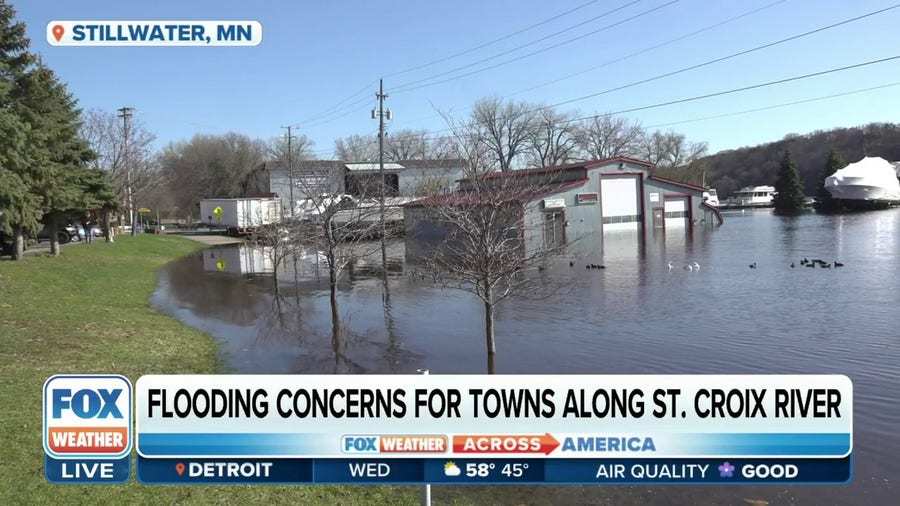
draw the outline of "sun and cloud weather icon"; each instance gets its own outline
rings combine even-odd
[[[444,466],[444,472],[446,476],[454,477],[461,475],[461,470],[453,461],[448,461]]]
[[[727,478],[733,477],[733,473],[736,468],[727,461],[726,460],[723,464],[718,467],[720,473],[720,477]]]

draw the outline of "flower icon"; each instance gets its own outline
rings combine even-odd
[[[720,473],[720,477],[729,477],[729,478],[733,476],[733,472],[736,468],[727,461],[726,460],[723,464],[718,467]]]

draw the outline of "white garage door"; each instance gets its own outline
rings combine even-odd
[[[638,176],[616,176],[614,177],[602,177],[601,182],[601,209],[603,220],[603,231],[620,230],[637,230],[640,222],[640,206]]]
[[[665,227],[668,228],[683,227],[687,224],[688,212],[687,197],[680,197],[676,198],[666,198],[664,206],[665,214]]]

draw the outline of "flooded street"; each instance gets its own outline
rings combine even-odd
[[[835,216],[812,214],[783,219],[766,210],[728,213],[719,229],[698,228],[690,238],[674,230],[641,248],[633,237],[608,237],[590,258],[561,259],[541,272],[532,272],[559,290],[551,297],[520,297],[503,301],[497,309],[497,373],[672,374],[846,373],[854,381],[854,479],[850,485],[819,487],[513,487],[435,487],[435,501],[474,493],[488,504],[748,504],[748,498],[776,504],[893,504],[898,493],[900,439],[894,430],[900,420],[900,355],[897,311],[900,305],[900,208]],[[278,295],[271,261],[250,246],[215,246],[164,268],[152,302],[158,309],[217,337],[229,373],[412,373],[423,367],[435,374],[482,373],[486,371],[483,305],[469,293],[443,288],[421,278],[405,260],[402,242],[391,246],[392,274],[386,291],[360,262],[339,283],[340,333],[333,332],[326,270],[314,252],[284,262],[277,271]],[[798,263],[803,257],[845,262],[845,268],[806,268]],[[584,269],[588,263],[604,264],[605,270]],[[682,269],[693,261],[700,269]]]

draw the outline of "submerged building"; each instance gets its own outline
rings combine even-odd
[[[408,199],[430,194],[436,189],[443,191],[453,191],[457,180],[463,176],[463,161],[457,159],[402,160],[398,162],[385,162],[382,170],[379,163],[367,162],[353,163],[331,160],[300,160],[293,162],[293,172],[276,161],[267,161],[254,168],[243,182],[243,194],[249,197],[281,197],[286,215],[290,210],[290,199],[294,200],[295,208],[311,197],[322,195],[348,195],[354,197],[372,196],[380,190],[379,179],[382,178],[386,196],[393,199]]]
[[[554,248],[571,243],[589,251],[597,248],[606,234],[634,235],[637,240],[644,240],[652,235],[672,230],[689,231],[692,227],[721,224],[723,220],[718,209],[706,203],[704,197],[707,188],[653,176],[651,163],[629,158],[620,157],[610,159],[582,162],[553,167],[493,173],[473,179],[461,179],[455,192],[417,200],[404,205],[404,216],[409,256],[417,256],[425,247],[441,242],[448,234],[447,223],[442,223],[439,207],[502,205],[509,213],[508,226],[518,228],[514,232],[527,252],[540,248]]]

